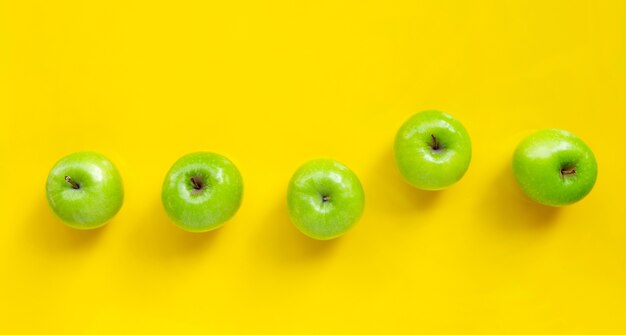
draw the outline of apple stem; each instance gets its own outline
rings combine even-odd
[[[191,177],[190,179],[193,185],[194,189],[199,190],[203,189],[202,188],[202,181],[197,177]]]
[[[431,134],[432,141],[432,145],[431,146],[433,150],[439,150],[440,148],[440,144],[436,138],[434,134]]]
[[[576,168],[572,167],[573,168],[562,168],[560,171],[562,175],[571,175],[576,174]]]
[[[325,194],[322,198],[322,199],[324,203],[329,201],[330,200],[330,196],[326,195]]]
[[[71,177],[67,176],[64,177],[65,181],[69,183],[72,187],[74,189],[79,189],[80,187],[80,185],[72,180]]]

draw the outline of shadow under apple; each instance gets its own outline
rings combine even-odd
[[[137,222],[137,227],[132,235],[131,248],[135,256],[148,260],[162,260],[174,258],[188,258],[201,257],[208,247],[215,244],[220,235],[220,231],[226,228],[228,224],[213,231],[201,233],[193,233],[185,231],[175,225],[166,214],[164,209],[159,199],[152,207],[152,210],[146,214],[142,222]]]
[[[305,266],[310,262],[322,261],[331,255],[341,241],[342,237],[325,241],[312,239],[299,231],[292,223],[288,215],[286,201],[285,199],[277,199],[273,206],[268,216],[263,222],[261,226],[261,230],[255,237],[255,242],[256,246],[254,249],[257,254],[262,255],[270,262],[279,265],[292,266],[296,264]]]
[[[419,215],[435,207],[439,201],[442,195],[441,191],[426,191],[415,188],[405,181],[397,168],[393,154],[392,145],[389,143],[389,148],[381,157],[372,173],[364,183],[367,206],[373,210],[400,215]]]
[[[89,249],[94,247],[106,232],[109,224],[115,224],[116,217],[102,227],[88,230],[81,230],[70,227],[63,223],[53,212],[49,207],[44,195],[38,199],[32,211],[32,216],[27,221],[23,223],[26,236],[26,240],[33,241],[33,246],[38,248],[47,255],[70,253],[84,253]]]
[[[522,193],[514,178],[510,165],[505,165],[499,170],[489,188],[491,190],[481,202],[478,209],[482,215],[492,216],[495,220],[488,221],[498,223],[498,229],[518,231],[521,230],[544,230],[550,228],[557,221],[561,208],[545,206],[535,202]]]

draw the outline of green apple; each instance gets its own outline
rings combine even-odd
[[[559,129],[544,129],[532,134],[520,142],[514,153],[512,162],[515,179],[524,193],[537,202],[551,206],[561,206],[574,203],[582,199],[593,189],[597,176],[597,163],[592,151],[583,141],[573,134]]]
[[[459,121],[447,113],[434,110],[427,110],[415,114],[402,125],[396,134],[394,146],[394,155],[396,163],[403,177],[414,187],[425,190],[438,190],[443,189],[459,181],[465,174],[470,164],[472,153],[471,141],[467,131]]]
[[[243,192],[243,182],[242,177],[238,169],[229,159],[216,153],[198,152],[186,155],[177,160],[165,177],[162,189],[162,203],[169,217],[181,228],[190,232],[203,232],[212,230],[222,226],[238,211],[242,200]]]
[[[334,160],[328,159],[317,159],[304,164],[295,172],[289,184],[287,198],[288,210],[291,220],[300,231],[309,237],[320,240],[326,240],[335,238],[343,234],[353,226],[361,217],[364,207],[364,193],[358,177],[346,166]]]
[[[48,203],[56,215],[69,226],[80,229],[90,229],[102,226],[118,212],[123,204],[124,192],[121,178],[117,169],[109,159],[99,153],[91,152],[79,152],[68,155],[57,162],[51,170],[47,178],[46,191]]]

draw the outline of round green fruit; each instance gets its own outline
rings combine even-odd
[[[92,229],[102,226],[118,212],[123,204],[124,194],[121,177],[117,169],[109,159],[99,153],[89,152],[79,152],[68,155],[57,162],[51,170],[48,176],[46,186],[46,192],[48,203],[56,215],[69,226],[79,229]]]
[[[459,181],[465,174],[470,164],[472,153],[471,141],[468,133],[462,124],[456,119],[450,115],[441,111],[429,110],[415,114],[402,125],[396,134],[394,146],[394,157],[400,172],[407,182],[418,189],[429,190],[438,190],[443,189]]]
[[[527,196],[539,203],[550,206],[561,206],[574,203],[582,199],[591,191],[595,184],[597,176],[597,162],[591,149],[579,138],[573,134],[559,129],[545,129],[532,134],[520,142],[513,155],[513,170],[515,178],[521,189]]]
[[[295,172],[289,184],[287,196],[288,212],[293,223],[301,232],[312,238],[320,240],[327,240],[335,238],[345,233],[358,221],[364,211],[364,192],[358,177],[346,166],[334,160],[328,159],[317,159],[303,165]]]
[[[242,200],[243,192],[243,182],[241,174],[235,165],[227,158],[218,154],[205,152],[199,152],[186,155],[177,160],[166,175],[162,189],[162,203],[169,217],[181,228],[190,232],[206,232],[220,227],[238,211]]]

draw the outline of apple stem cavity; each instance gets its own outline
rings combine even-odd
[[[327,203],[326,202],[330,201],[330,196],[326,195],[325,194],[322,198],[323,203]]]
[[[195,190],[199,191],[202,190],[203,186],[203,184],[202,180],[198,177],[194,177],[196,176],[192,177],[191,176],[190,180]]]
[[[576,168],[574,167],[565,167],[560,170],[561,175],[564,176],[571,175],[575,175],[576,173]]]
[[[441,148],[441,146],[439,142],[435,136],[434,134],[431,134],[432,141],[431,148],[436,151],[440,150]]]
[[[80,185],[74,181],[73,181],[71,177],[67,176],[64,177],[64,178],[66,182],[67,182],[71,185],[73,189],[79,189],[80,187]]]

